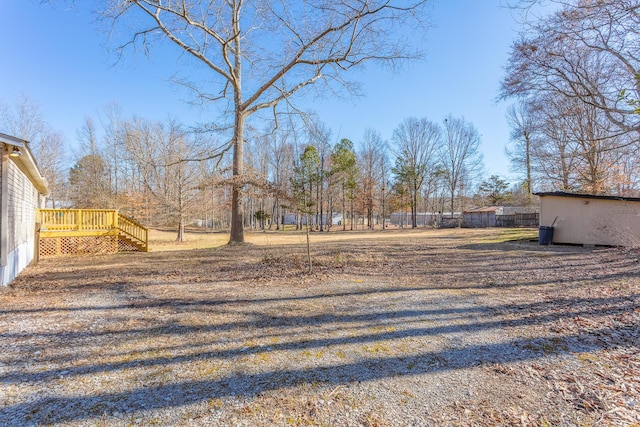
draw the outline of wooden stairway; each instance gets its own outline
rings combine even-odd
[[[117,222],[119,243],[118,241],[119,251],[138,251],[147,252],[149,251],[148,240],[148,229],[138,223],[132,219],[118,213],[118,218]]]

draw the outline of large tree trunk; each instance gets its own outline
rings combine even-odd
[[[331,190],[332,186],[332,182],[331,177],[328,178],[327,193],[327,222],[326,231],[330,231],[333,225],[333,212],[334,214],[333,205],[333,198]]]
[[[176,241],[179,242],[184,242],[185,240],[184,230],[185,228],[184,219],[182,215],[181,215],[179,219],[178,233],[177,234]]]
[[[343,180],[342,187],[342,215],[343,215],[342,219],[343,231],[346,231],[346,216],[347,218],[346,211],[346,206],[345,189],[345,185]]]
[[[455,194],[455,190],[452,190],[451,194],[450,203],[450,215],[452,219],[454,216],[454,208]]]
[[[350,197],[350,230],[353,231],[354,229],[354,218],[355,220],[354,210],[353,197]]]
[[[323,211],[323,202],[324,204],[323,196],[324,178],[321,174],[322,177],[320,181],[319,194],[319,210],[320,214],[319,229],[321,232],[324,231],[325,222],[323,216],[324,212]]]
[[[386,219],[385,214],[386,216],[385,207],[385,189],[383,185],[381,196],[382,200],[381,206],[382,222],[382,229],[383,231],[386,227]]]
[[[235,126],[233,148],[233,177],[237,179],[233,181],[232,196],[232,202],[231,207],[232,213],[230,237],[229,243],[244,243],[244,231],[243,226],[244,218],[243,195],[243,186],[239,179],[243,173],[243,141],[244,123],[245,119],[242,111],[236,111],[235,116]]]
[[[527,203],[528,205],[533,203],[532,190],[532,184],[531,161],[531,141],[530,136],[527,132],[525,135],[525,156],[526,174],[527,196]]]
[[[235,51],[234,64],[232,71],[232,75],[231,82],[233,86],[234,123],[233,150],[233,164],[232,173],[234,180],[232,186],[231,221],[230,239],[229,243],[244,243],[244,215],[242,174],[243,176],[243,160],[245,113],[243,108],[242,75],[242,51],[240,42],[241,38],[236,35],[232,42]],[[239,7],[233,7],[232,26],[235,34],[240,35],[240,14]]]
[[[415,184],[413,189],[412,196],[412,204],[411,208],[412,214],[412,227],[413,229],[417,228],[417,194],[418,190],[416,185]]]

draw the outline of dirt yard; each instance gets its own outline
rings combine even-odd
[[[634,250],[537,245],[534,230],[439,230],[332,233],[311,233],[313,273],[306,273],[304,234],[249,233],[247,245],[223,246],[225,234],[189,234],[189,242],[176,247],[173,234],[157,233],[151,237],[153,252],[49,259],[29,268],[8,288],[0,291],[0,426],[50,425],[295,426],[589,426],[640,426],[640,252]]]

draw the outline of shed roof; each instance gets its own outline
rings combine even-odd
[[[472,209],[466,210],[465,213],[473,213],[492,212],[496,212],[503,208],[500,206],[488,206],[486,207],[480,207]]]
[[[559,191],[557,192],[545,192],[533,193],[540,197],[550,196],[561,197],[586,198],[592,199],[609,200],[627,201],[636,202],[640,202],[640,198],[636,197],[613,196],[603,195],[595,195],[587,194],[571,193]]]

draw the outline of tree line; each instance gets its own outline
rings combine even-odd
[[[51,188],[50,206],[60,208],[116,208],[148,225],[178,227],[180,240],[185,226],[197,220],[204,226],[228,229],[231,221],[230,208],[233,184],[243,187],[245,211],[244,227],[282,229],[285,216],[298,228],[308,224],[317,230],[385,227],[392,212],[405,212],[415,228],[418,212],[458,212],[467,207],[503,201],[508,193],[507,183],[497,176],[482,182],[482,157],[479,151],[480,136],[473,124],[462,118],[450,116],[438,123],[422,118],[408,117],[395,128],[388,142],[374,128],[366,129],[358,141],[334,137],[332,130],[315,115],[297,115],[278,125],[267,123],[264,129],[248,131],[244,155],[245,173],[239,178],[232,173],[232,160],[211,133],[186,127],[176,119],[152,120],[136,117],[123,117],[119,108],[112,104],[96,119],[87,117],[77,133],[80,148],[74,153],[64,152],[61,136],[50,130],[42,118],[36,103],[23,96],[11,104],[1,104],[0,124],[9,132],[33,142],[36,159]],[[340,224],[332,223],[331,218],[340,218]]]

